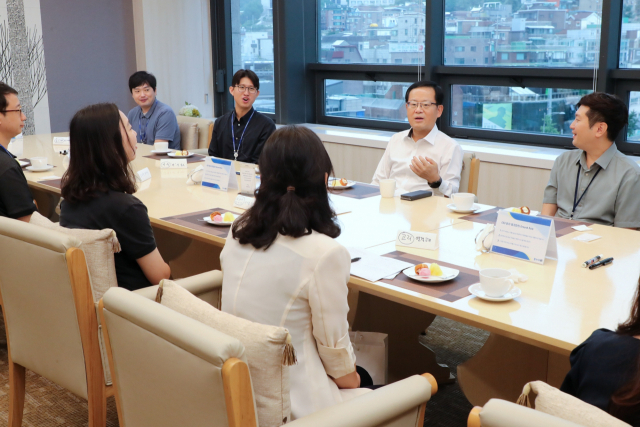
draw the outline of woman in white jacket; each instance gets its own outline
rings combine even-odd
[[[322,143],[314,132],[305,127],[287,126],[277,130],[266,142],[259,161],[261,182],[254,205],[235,222],[221,255],[223,275],[222,310],[249,320],[288,328],[299,362],[290,369],[292,418],[299,418],[363,392],[360,387],[360,378],[356,370],[354,353],[349,339],[347,317],[348,307],[347,300],[350,260],[348,250],[334,240],[341,232],[330,204],[327,191],[327,178],[332,172],[332,164]]]

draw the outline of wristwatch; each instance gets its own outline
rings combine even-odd
[[[439,179],[436,181],[432,183],[428,182],[428,185],[433,189],[439,188],[442,183],[442,179],[440,176]]]

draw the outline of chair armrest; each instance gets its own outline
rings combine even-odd
[[[188,290],[194,295],[216,307],[219,308],[219,295],[222,285],[222,272],[217,269],[207,272],[181,279],[176,280],[176,283]],[[135,290],[134,292],[149,299],[155,300],[158,288],[158,285]]]
[[[580,425],[545,413],[510,402],[498,399],[490,399],[479,412],[477,407],[471,411],[468,421],[468,427],[474,427],[478,426],[487,427],[511,427],[516,425],[520,427],[536,427],[540,426],[551,427],[581,427]]]
[[[424,413],[421,406],[430,399],[432,394],[432,387],[430,381],[424,376],[416,375],[378,389],[337,405],[329,407],[310,415],[287,424],[291,427],[323,427],[327,426],[338,427],[357,427],[384,426],[386,422],[393,422],[394,427],[404,426],[409,427],[422,426]]]

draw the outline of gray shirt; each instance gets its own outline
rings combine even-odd
[[[169,141],[169,148],[174,149],[181,149],[181,142],[180,131],[175,114],[169,106],[156,99],[154,103],[147,113],[143,114],[140,106],[134,107],[128,114],[128,119],[134,131],[137,131],[137,139],[138,143],[144,143],[149,145],[153,145],[156,139]]]
[[[589,184],[593,180],[587,191],[577,205],[573,219],[593,223],[628,228],[640,228],[640,166],[620,152],[614,143],[587,169],[586,153],[579,149],[566,152],[560,155],[556,160],[551,171],[549,182],[544,193],[543,203],[556,204],[558,208],[556,215],[563,218],[571,218],[574,201],[579,199]],[[576,180],[579,173],[579,182],[576,195]]]

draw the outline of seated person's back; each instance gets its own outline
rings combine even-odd
[[[128,163],[135,158],[136,136],[123,113],[113,104],[97,104],[85,108],[76,113],[70,124],[70,149],[73,153],[68,169],[63,176],[61,188],[64,200],[61,205],[60,225],[69,228],[100,229],[110,228],[116,232],[122,251],[114,255],[118,286],[133,290],[157,284],[160,280],[170,277],[170,269],[158,252],[146,207],[132,194],[136,191],[134,174]]]
[[[463,161],[463,150],[454,140],[437,129],[436,119],[442,115],[444,95],[441,88],[435,83],[430,81],[420,81],[410,86],[407,90],[405,96],[407,117],[411,126],[410,130],[400,132],[392,136],[373,176],[372,184],[379,185],[381,179],[395,179],[398,193],[412,192],[419,190],[433,190],[435,194],[450,196],[454,193],[458,192]]]
[[[330,160],[321,142],[313,132],[303,127],[283,127],[275,132],[265,145],[260,164],[262,182],[254,206],[235,222],[221,255],[223,275],[222,310],[253,321],[288,328],[299,362],[290,369],[292,418],[299,418],[344,400],[346,394],[359,394],[361,390],[342,391],[338,388],[356,388],[360,382],[355,370],[355,358],[348,334],[347,300],[350,260],[349,252],[333,239],[341,233],[328,201],[326,180],[332,169]]]
[[[577,105],[578,109],[571,127],[573,134],[573,143],[578,149],[562,153],[554,163],[544,195],[542,214],[606,225],[628,228],[640,228],[640,166],[617,150],[614,140],[627,122],[628,112],[626,105],[616,96],[595,92],[583,97]]]

